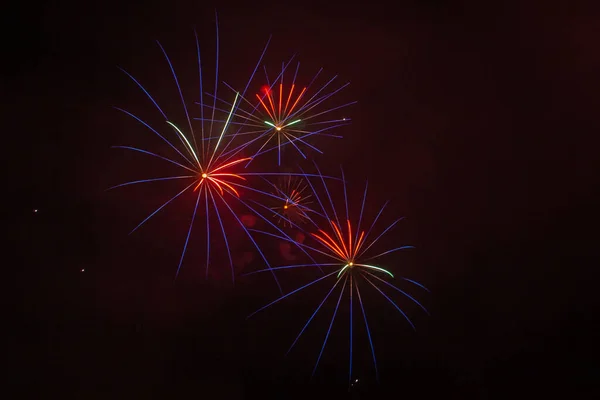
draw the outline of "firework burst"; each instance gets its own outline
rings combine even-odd
[[[177,125],[170,119],[147,89],[130,74],[123,70],[147,96],[165,120],[165,126],[178,141],[167,139],[168,135],[159,133],[159,129],[155,128],[137,116],[121,108],[117,108],[143,125],[168,145],[173,152],[171,157],[136,147],[126,146],[114,146],[118,148],[139,152],[162,160],[178,167],[184,172],[180,175],[137,180],[116,185],[110,189],[136,184],[161,181],[184,181],[182,189],[170,199],[159,207],[133,229],[132,233],[169,204],[184,194],[194,196],[195,204],[177,270],[176,277],[180,272],[198,211],[204,213],[206,224],[206,275],[208,276],[210,257],[211,232],[210,215],[214,215],[218,223],[217,234],[221,237],[226,248],[231,270],[232,282],[235,278],[231,251],[229,246],[227,230],[222,218],[224,213],[231,215],[254,245],[267,267],[271,266],[248,229],[234,211],[231,203],[237,201],[281,235],[288,237],[285,233],[247,201],[243,199],[243,192],[248,192],[285,201],[281,196],[260,190],[247,181],[250,177],[291,175],[265,172],[249,172],[245,167],[252,159],[241,154],[246,145],[234,143],[239,132],[227,134],[232,124],[232,119],[267,49],[267,43],[243,91],[236,91],[222,120],[214,115],[220,111],[216,104],[219,75],[218,63],[219,45],[217,22],[217,37],[215,79],[214,91],[210,96],[213,102],[205,102],[202,81],[203,73],[198,38],[195,34],[198,62],[198,73],[200,85],[200,118],[191,118],[177,75],[169,57],[161,44],[157,42],[168,64],[177,89],[186,118],[186,128]],[[276,283],[282,291],[277,278],[273,272]],[[193,120],[202,121],[194,126]]]
[[[305,224],[310,218],[309,213],[314,211],[309,207],[313,202],[309,199],[313,198],[308,186],[303,177],[289,175],[284,177],[280,177],[278,184],[272,184],[274,189],[273,194],[283,200],[277,202],[277,206],[271,207],[279,225],[286,227],[292,227],[292,222],[299,224]]]
[[[412,246],[403,246],[392,248],[375,255],[369,253],[384,235],[392,229],[402,218],[396,220],[375,236],[373,231],[387,203],[381,208],[367,230],[362,228],[367,190],[366,185],[362,199],[362,204],[358,219],[354,220],[350,217],[346,187],[342,172],[343,189],[345,206],[345,219],[338,218],[343,214],[337,212],[329,189],[324,179],[320,179],[325,195],[319,197],[315,187],[307,177],[307,182],[311,188],[324,218],[324,224],[320,227],[313,219],[314,231],[309,233],[313,243],[299,245],[322,257],[324,261],[312,263],[281,266],[272,269],[291,269],[317,267],[324,269],[324,275],[280,297],[251,314],[248,318],[291,295],[322,281],[332,280],[332,285],[323,299],[306,322],[289,348],[288,353],[292,350],[315,316],[335,290],[339,290],[335,308],[320,351],[312,372],[314,376],[322,356],[343,297],[347,296],[349,306],[350,326],[349,332],[350,340],[350,349],[349,378],[352,383],[353,321],[353,307],[357,300],[363,317],[377,379],[379,379],[375,349],[371,335],[361,293],[361,287],[365,284],[373,288],[380,294],[400,313],[414,330],[414,325],[405,312],[385,291],[391,289],[418,305],[427,313],[426,309],[411,295],[388,281],[392,279],[400,279],[427,290],[424,286],[412,280],[396,276],[388,269],[376,262],[379,258],[397,251],[413,248]],[[261,233],[273,236],[275,235],[265,232]],[[287,240],[283,236],[279,239]]]
[[[332,90],[337,75],[318,88],[313,88],[323,69],[319,70],[307,86],[301,86],[296,83],[300,63],[297,64],[291,83],[284,82],[284,78],[293,58],[282,65],[281,70],[271,83],[265,66],[264,68],[267,84],[262,86],[260,92],[249,98],[242,96],[241,103],[234,116],[235,124],[239,126],[237,134],[255,136],[240,148],[232,150],[230,154],[234,154],[244,148],[258,146],[252,158],[274,150],[278,151],[278,165],[281,165],[283,151],[290,145],[306,160],[305,149],[311,149],[322,154],[320,150],[310,141],[318,135],[341,138],[341,136],[329,133],[334,129],[348,124],[352,121],[347,117],[329,118],[333,113],[356,103],[355,101],[327,107],[327,101],[350,84],[346,83]],[[227,101],[219,100],[220,104],[231,106]]]

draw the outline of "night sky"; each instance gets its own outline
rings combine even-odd
[[[540,398],[553,395],[590,399],[600,383],[600,364],[594,348],[598,331],[597,262],[592,261],[597,235],[595,191],[599,187],[597,134],[600,85],[600,9],[569,2],[528,2],[428,1],[405,2],[397,6],[369,3],[361,7],[324,2],[209,4],[199,1],[145,2],[144,6],[111,1],[96,3],[65,1],[30,4],[4,14],[14,26],[4,37],[4,156],[8,164],[4,213],[9,247],[5,261],[7,302],[16,320],[6,325],[10,380],[17,393],[29,398],[200,398],[213,399],[326,397],[331,398]],[[181,277],[173,280],[194,199],[184,200],[129,237],[129,230],[175,192],[172,186],[161,184],[106,192],[107,188],[127,180],[161,175],[161,163],[110,148],[114,145],[153,145],[147,132],[112,107],[122,107],[150,118],[156,112],[138,88],[116,67],[123,67],[152,87],[168,108],[181,111],[172,78],[155,39],[164,45],[190,98],[195,92],[195,26],[208,63],[214,62],[215,8],[219,15],[222,77],[238,86],[244,83],[271,33],[273,37],[265,62],[274,68],[295,53],[308,77],[320,68],[351,83],[337,101],[359,101],[347,111],[354,123],[337,131],[345,138],[320,141],[325,155],[312,155],[322,169],[336,174],[341,164],[356,194],[361,192],[368,177],[372,205],[391,200],[388,218],[407,217],[387,240],[414,245],[417,250],[391,258],[394,270],[427,286],[432,293],[418,292],[418,299],[430,310],[430,318],[411,306],[406,310],[418,329],[414,333],[401,316],[374,297],[370,310],[382,384],[375,386],[372,362],[363,334],[356,337],[355,371],[361,383],[349,394],[347,388],[347,330],[341,317],[313,382],[308,382],[329,319],[316,319],[306,341],[287,360],[282,355],[324,294],[323,289],[310,291],[246,321],[246,316],[278,295],[271,278],[238,279],[234,288],[228,275],[217,272],[205,281],[200,251],[193,251]],[[293,273],[286,278],[288,291],[295,287]],[[278,257],[276,243],[265,251]],[[205,241],[199,228],[196,241]]]

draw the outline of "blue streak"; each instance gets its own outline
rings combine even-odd
[[[364,254],[370,248],[386,233],[391,229],[399,222],[405,218],[403,216],[395,221],[382,232],[376,239],[371,242],[367,248],[362,251],[361,254]]]
[[[280,297],[274,301],[266,305],[254,312],[250,314],[247,318],[248,319],[259,312],[276,303],[301,290],[333,275],[339,271],[335,271],[329,274],[328,274],[300,287],[300,288],[296,289],[291,292]]]
[[[411,280],[407,278],[399,277],[402,279],[412,283],[420,287],[428,292],[430,292],[430,290],[421,284],[415,281]]]
[[[198,37],[196,30],[194,29],[195,40],[197,49],[198,62],[199,76],[199,90],[200,100],[201,124],[202,146],[202,160],[206,157],[205,151],[204,140],[204,113],[203,94],[203,90],[202,69],[201,62],[200,49]]]
[[[366,241],[375,225],[386,206],[390,203],[389,202],[388,200],[382,207],[373,221],[369,229],[365,235],[364,238],[363,243],[366,242]]]
[[[352,296],[353,288],[353,284],[352,275],[350,275],[350,308],[349,312],[350,326],[350,352],[349,375],[349,382],[351,382],[352,378],[352,373],[353,351],[353,300]]]
[[[122,68],[118,67],[118,68],[132,79],[143,91],[152,102],[162,115],[166,121],[168,119],[166,115],[163,111],[158,105],[157,103],[145,88],[130,74],[125,70]]]
[[[180,97],[188,123],[192,137],[193,137],[195,146],[197,152],[197,147],[194,134],[193,129],[187,108],[178,79],[171,62],[166,52],[163,47],[158,40],[156,42],[162,51],[168,63],[174,78]]]
[[[330,219],[328,214],[326,210],[321,201],[321,200],[312,184],[309,179],[306,179],[307,182],[315,196],[316,199],[320,206],[323,213],[327,219],[328,220]],[[322,175],[306,174],[304,172],[301,167],[299,167],[300,171],[304,173],[306,177],[311,176],[315,176],[319,177]]]
[[[342,228],[334,205],[329,191],[321,173],[316,163],[317,162],[313,162],[318,172],[321,177],[321,180],[325,189],[328,198],[333,211],[333,213],[340,229]],[[345,183],[343,180],[343,184],[345,187]]]
[[[209,278],[208,277],[209,264],[210,250],[210,224],[209,207],[208,198],[209,188],[207,185],[205,188],[205,194],[206,202],[205,200],[206,219],[207,241],[206,267],[205,275],[205,279]]]
[[[123,109],[117,107],[113,107],[116,109],[132,117],[145,126],[158,136],[164,141],[180,155],[193,166],[196,166],[185,156],[168,140],[161,135],[153,128],[145,122],[133,114]]]
[[[136,151],[156,157],[162,159],[171,163],[178,166],[188,170],[194,173],[198,172],[192,169],[181,164],[175,161],[151,152],[141,149],[133,147],[127,146],[111,146],[114,148],[119,148],[131,150]]]
[[[340,166],[341,173],[343,184],[343,190],[345,202],[346,211],[346,215],[348,222],[349,220],[349,211],[347,195],[347,191],[345,178],[342,166]],[[353,242],[356,243],[356,242],[357,241]],[[351,286],[350,286],[351,288],[353,287]]]
[[[405,318],[409,323],[413,329],[413,330],[417,331],[414,325],[411,321],[398,305],[390,298],[380,289],[363,274],[363,278],[366,280],[378,291],[399,311]]]
[[[215,12],[216,35],[216,62],[215,75],[214,96],[212,114],[211,119],[214,120],[214,115],[216,104],[217,91],[218,83],[219,58],[219,37],[218,18],[216,10]],[[209,136],[213,135],[212,134],[213,123],[211,120],[210,130]]]
[[[235,277],[233,263],[229,246],[226,234],[224,228],[222,220],[220,216],[216,202],[212,193],[212,191],[209,191],[216,213],[218,221],[219,221],[223,236],[227,251],[231,269],[232,277],[232,282],[235,283]]]
[[[366,273],[382,282],[391,287],[402,294],[410,299],[419,306],[429,315],[431,314],[428,311],[424,306],[411,296],[394,285],[369,272],[367,271],[363,271]]]
[[[343,287],[342,288],[339,295],[335,310],[333,315],[325,338],[320,352],[317,360],[313,369],[312,374],[313,377],[315,373],[323,353],[335,319],[344,290],[346,285],[347,279],[348,278],[345,278]]]
[[[375,256],[369,258],[364,261],[366,261],[374,259],[390,253],[401,250],[406,249],[414,249],[414,246],[400,246],[402,247],[395,248],[382,253]]]
[[[304,118],[304,121],[306,121],[331,112],[340,109],[357,103],[357,101],[353,101],[353,102],[346,103],[342,105],[338,106],[328,109],[316,114],[314,114],[306,118]],[[321,103],[319,103],[316,104],[311,107],[311,109],[316,106]],[[316,124],[318,123],[314,122],[310,124]],[[348,123],[346,123],[342,125],[348,125]],[[348,120],[342,122],[350,121],[349,120],[349,119],[346,119]]]
[[[141,183],[170,180],[179,179],[192,178],[196,178],[193,176],[177,176],[173,177],[155,178],[134,181],[128,182],[113,186],[106,190],[111,190],[116,188],[134,184]]]
[[[309,264],[291,265],[276,267],[254,271],[241,275],[242,276],[246,276],[253,275],[257,273],[270,271],[273,270],[282,270],[286,269],[305,268],[311,267],[328,266],[338,266],[341,264],[339,263],[329,263],[325,264],[321,263],[315,263],[313,264]]]
[[[176,274],[176,278],[178,277],[180,270],[185,254],[191,233],[197,210],[201,195],[201,188],[199,191],[196,203],[194,209],[192,219],[190,223],[189,229],[181,256],[177,270]]]
[[[176,198],[178,197],[192,186],[196,182],[193,182],[193,183],[189,185],[176,195],[158,208],[141,222],[128,234],[131,234],[158,212],[168,204]]]
[[[362,220],[366,198],[368,186],[368,182],[367,180],[365,187],[361,209],[359,217],[358,223],[355,234],[355,239],[354,243],[358,243],[358,237]]]
[[[336,287],[341,280],[338,279],[321,302],[307,321],[300,332],[295,339],[286,353],[286,357],[288,355],[308,326],[313,319]]]
[[[367,333],[370,346],[375,368],[376,376],[377,381],[379,381],[379,376],[377,367],[377,363],[375,353],[372,339],[370,330],[368,325],[366,313],[364,309],[364,306],[361,297],[358,285],[355,281],[354,284],[356,288],[356,289],[358,297],[364,320]]]

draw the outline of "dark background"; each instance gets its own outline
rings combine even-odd
[[[596,138],[600,63],[598,8],[572,2],[524,2],[430,1],[356,6],[325,2],[214,4],[178,1],[132,5],[111,1],[94,4],[66,1],[31,4],[5,11],[4,82],[4,152],[8,167],[5,217],[9,248],[5,261],[7,304],[17,312],[6,326],[11,392],[25,397],[100,398],[246,398],[347,397],[347,337],[342,328],[332,334],[332,349],[311,384],[307,383],[327,321],[316,321],[315,335],[287,362],[282,356],[310,311],[296,300],[247,322],[244,316],[277,295],[271,280],[239,280],[234,289],[226,276],[205,281],[192,273],[172,280],[189,218],[171,210],[131,237],[126,234],[163,198],[153,188],[105,192],[106,187],[125,181],[127,172],[159,171],[154,163],[124,155],[110,145],[143,143],[142,130],[110,107],[121,106],[135,112],[154,112],[142,94],[115,66],[123,66],[176,104],[179,100],[155,39],[160,39],[186,79],[196,68],[192,26],[197,26],[204,47],[214,44],[214,9],[219,11],[223,75],[242,84],[270,33],[274,36],[268,59],[276,64],[296,52],[308,72],[323,65],[328,73],[353,82],[340,99],[360,101],[349,113],[354,121],[342,141],[323,145],[326,156],[317,159],[326,171],[342,164],[359,191],[368,176],[374,203],[392,200],[392,216],[408,217],[396,232],[418,250],[400,258],[404,275],[424,283],[432,292],[417,294],[431,312],[431,318],[409,309],[418,331],[414,334],[398,314],[380,314],[375,340],[382,383],[376,387],[366,342],[357,345],[355,366],[360,383],[351,395],[367,398],[505,398],[558,395],[589,399],[599,386],[600,368],[594,348],[597,335],[597,262],[592,261],[597,243],[595,190],[598,186]],[[323,295],[316,290],[303,298],[314,305]]]

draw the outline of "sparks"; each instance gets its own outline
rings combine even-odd
[[[216,167],[211,172],[200,172],[200,177],[193,191],[196,191],[201,188],[203,184],[216,189],[223,195],[227,191],[233,194],[239,198],[240,197],[239,193],[232,184],[232,182],[228,182],[227,179],[234,178],[241,180],[247,180],[243,176],[229,172],[227,172],[230,167],[250,160],[250,158],[244,158],[235,160]]]
[[[309,215],[313,210],[308,207],[313,202],[308,200],[313,196],[309,193],[307,194],[308,187],[303,178],[289,176],[280,178],[278,185],[273,184],[274,192],[274,197],[279,204],[271,208],[275,213],[279,224],[291,227],[297,224],[303,223],[310,219]]]
[[[338,279],[343,273],[347,273],[355,267],[360,267],[369,269],[374,271],[383,272],[394,278],[393,274],[387,270],[376,266],[358,263],[355,262],[364,243],[365,231],[363,230],[357,240],[353,245],[352,239],[353,235],[351,222],[347,219],[347,235],[343,235],[342,229],[334,220],[330,220],[330,224],[333,228],[334,233],[330,235],[324,229],[319,229],[319,234],[313,233],[310,234],[327,249],[337,256],[340,261],[344,264],[338,275]]]

